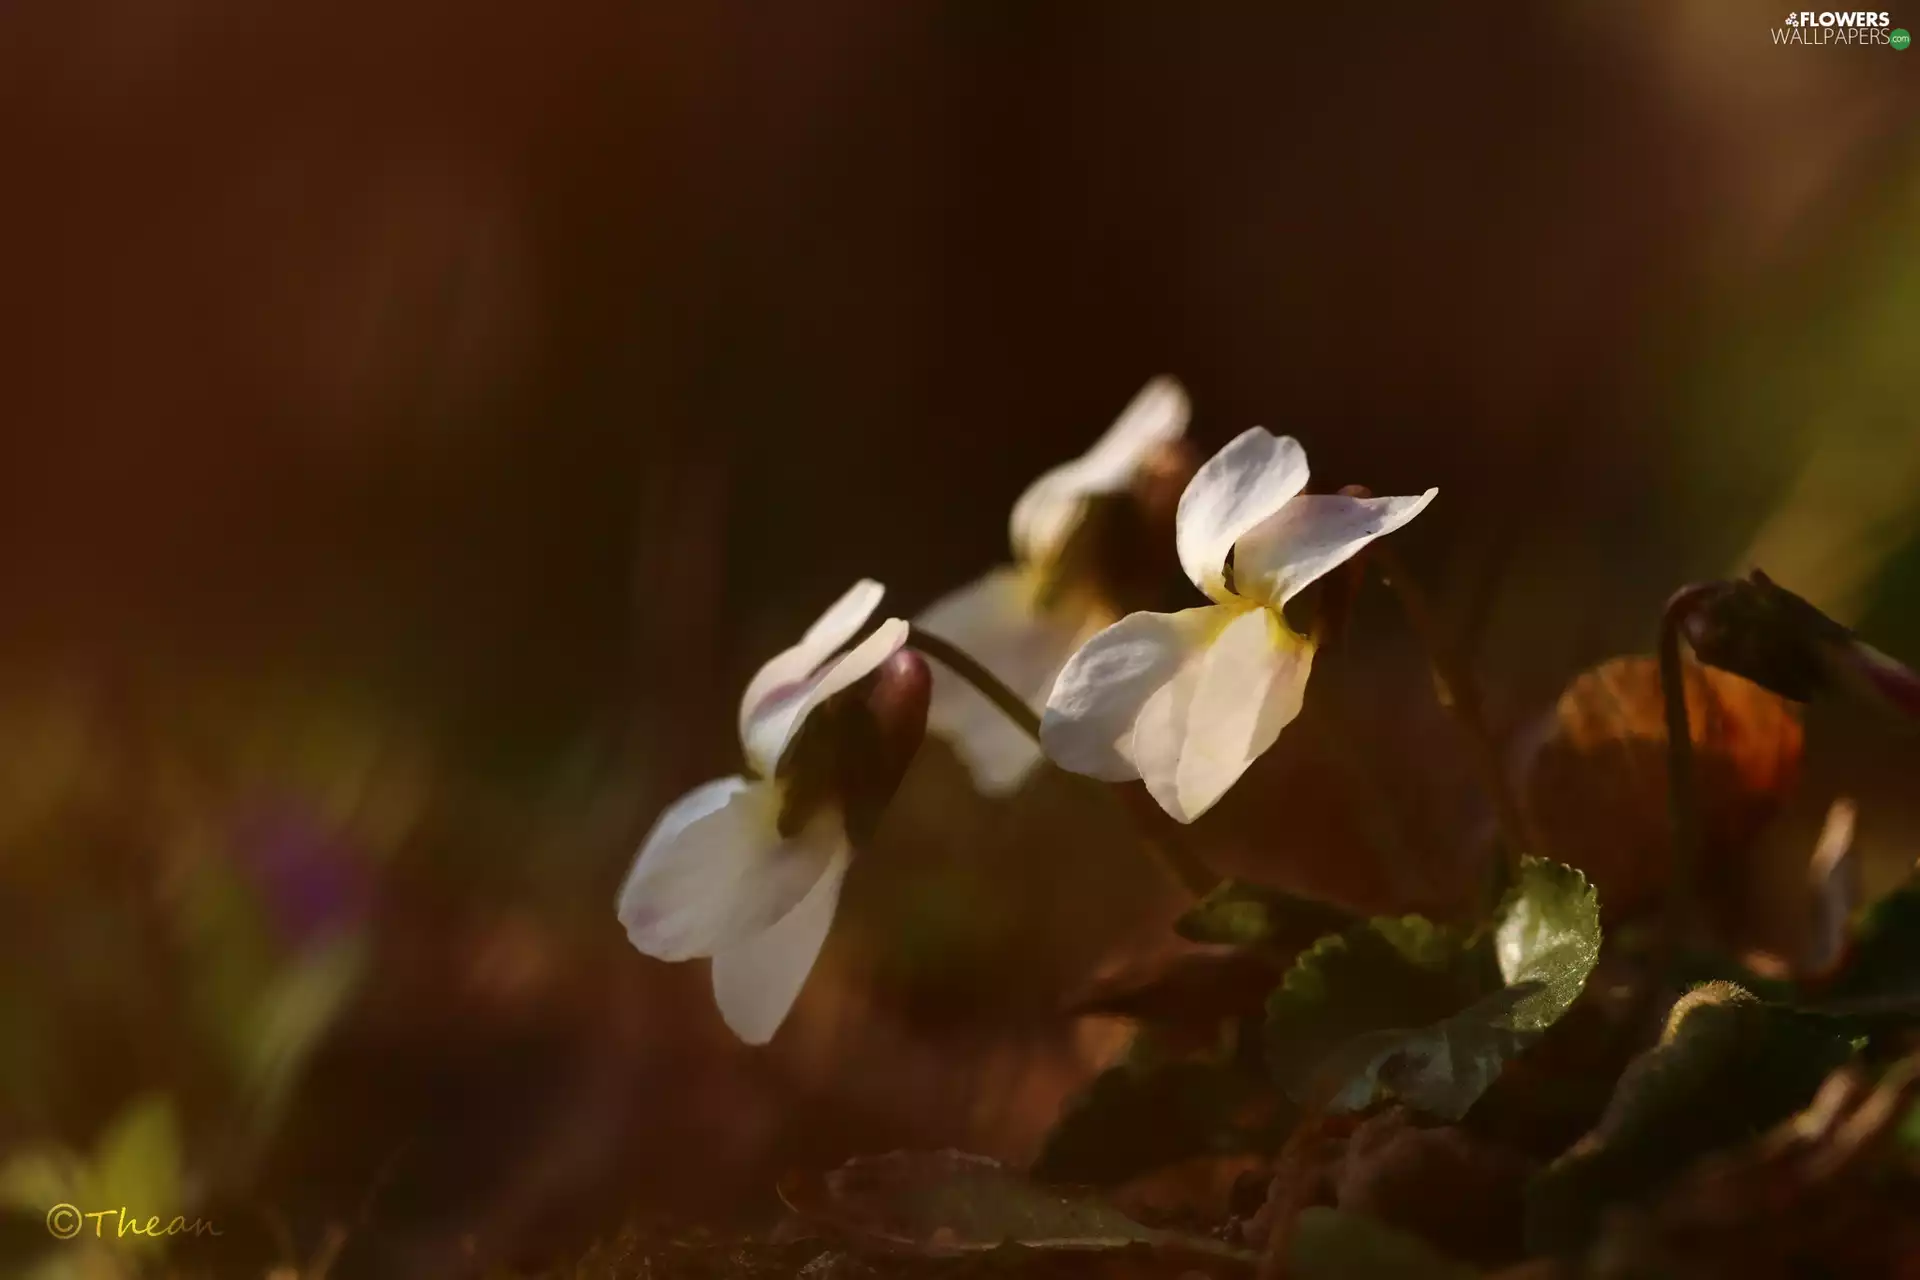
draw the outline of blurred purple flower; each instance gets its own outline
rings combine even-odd
[[[303,803],[283,796],[243,807],[235,822],[231,840],[240,868],[264,903],[279,936],[301,948],[335,935],[365,919],[370,910],[374,885],[363,851],[346,834]]]

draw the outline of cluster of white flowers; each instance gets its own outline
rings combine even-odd
[[[765,1043],[785,1019],[825,940],[853,852],[898,779],[898,770],[850,743],[916,743],[924,723],[951,741],[983,791],[998,794],[1016,787],[1043,753],[1060,767],[1104,780],[1140,780],[1168,815],[1190,823],[1216,803],[1301,709],[1315,644],[1290,626],[1282,610],[1300,591],[1418,514],[1435,496],[1373,498],[1305,494],[1309,468],[1299,443],[1256,427],[1242,433],[1196,470],[1180,496],[1173,523],[1179,564],[1211,603],[1170,613],[1135,612],[1122,616],[1082,547],[1098,504],[1124,498],[1185,434],[1189,405],[1177,383],[1152,381],[1086,455],[1043,474],[1016,502],[1010,523],[1014,562],[943,598],[922,614],[916,627],[973,655],[1042,717],[1037,745],[979,691],[943,671],[915,705],[910,624],[890,617],[837,659],[877,610],[884,589],[864,580],[838,600],[795,645],[762,667],[743,696],[738,727],[749,773],[704,784],[669,806],[647,837],[619,895],[618,914],[636,948],[666,961],[711,956],[715,999],[728,1026],[749,1043]],[[885,773],[879,792],[861,775]]]

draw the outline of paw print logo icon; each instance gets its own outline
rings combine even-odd
[[[1785,20],[1785,24],[1790,27],[1798,26],[1798,13],[1790,13]]]

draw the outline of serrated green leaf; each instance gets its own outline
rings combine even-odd
[[[1354,915],[1331,905],[1266,886],[1231,879],[1224,882],[1191,907],[1175,923],[1176,932],[1191,941],[1249,947],[1283,947],[1295,950],[1324,934],[1341,930],[1355,923]]]
[[[1535,988],[1515,1003],[1509,1018],[1514,1031],[1537,1033],[1552,1025],[1578,998],[1598,959],[1602,939],[1597,894],[1581,872],[1565,865],[1529,858],[1522,863],[1517,884],[1507,893],[1494,932],[1495,956],[1508,987],[1527,985]]]
[[[1287,1274],[1295,1280],[1474,1280],[1476,1269],[1448,1258],[1417,1237],[1367,1215],[1323,1207],[1304,1209],[1294,1224],[1287,1260]]]
[[[1339,1111],[1360,1110],[1392,1096],[1441,1119],[1460,1119],[1497,1077],[1506,1064],[1573,1005],[1597,960],[1600,938],[1597,895],[1578,871],[1530,858],[1501,908],[1489,939],[1471,939],[1418,917],[1374,920],[1317,943],[1299,957],[1268,1005],[1268,1058],[1282,1086],[1298,1101]]]

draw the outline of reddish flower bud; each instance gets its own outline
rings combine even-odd
[[[1777,585],[1757,570],[1748,579],[1704,584],[1683,591],[1693,599],[1677,605],[1685,610],[1681,628],[1695,654],[1702,662],[1733,672],[1781,696],[1806,703],[1828,683],[1823,649],[1851,641],[1850,632],[1801,597]]]
[[[902,649],[887,660],[871,678],[863,703],[864,719],[872,739],[859,776],[847,779],[849,829],[857,846],[862,844],[899,787],[924,737],[933,678],[925,656],[913,649]]]
[[[784,835],[799,832],[822,805],[839,804],[855,849],[866,846],[885,808],[899,786],[924,735],[932,678],[924,656],[906,648],[889,657],[877,670],[813,710],[782,759],[779,777],[785,792],[779,824]]]
[[[1920,674],[1889,656],[1856,639],[1825,653],[1828,668],[1837,687],[1906,718],[1920,720]]]
[[[1920,718],[1920,674],[1860,641],[1847,628],[1757,570],[1748,579],[1706,584],[1686,589],[1682,629],[1696,656],[1703,662],[1738,674],[1781,696],[1804,703],[1820,693],[1847,693],[1908,718]]]

